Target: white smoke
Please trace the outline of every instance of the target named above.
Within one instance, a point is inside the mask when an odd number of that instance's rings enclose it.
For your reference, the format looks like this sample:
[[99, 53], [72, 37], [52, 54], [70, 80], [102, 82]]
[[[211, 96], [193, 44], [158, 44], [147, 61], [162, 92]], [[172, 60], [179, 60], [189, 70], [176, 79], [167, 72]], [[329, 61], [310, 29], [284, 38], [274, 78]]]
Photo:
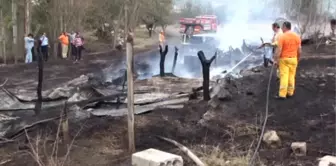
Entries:
[[[269, 6], [269, 2], [262, 0], [248, 0], [250, 1], [243, 0], [239, 0], [231, 1], [223, 0], [221, 3], [228, 4], [225, 10], [219, 10], [223, 12], [219, 14], [224, 15], [226, 19], [219, 28], [217, 33], [219, 37], [220, 43], [220, 49], [227, 50], [231, 46], [234, 48], [241, 48], [244, 39], [249, 43], [257, 44], [261, 42], [260, 38], [262, 37], [265, 41], [269, 42], [271, 38], [273, 33], [271, 28], [271, 24], [275, 21], [276, 16], [280, 17], [280, 14], [274, 14], [278, 11], [272, 9], [272, 6]], [[218, 9], [217, 10], [218, 15]]]

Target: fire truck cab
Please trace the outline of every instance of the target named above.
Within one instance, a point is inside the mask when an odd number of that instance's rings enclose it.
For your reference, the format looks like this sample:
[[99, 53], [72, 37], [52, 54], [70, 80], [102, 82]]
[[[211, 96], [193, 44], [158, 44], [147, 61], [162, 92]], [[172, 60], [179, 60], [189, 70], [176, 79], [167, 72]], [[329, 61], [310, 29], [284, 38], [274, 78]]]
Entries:
[[217, 16], [213, 15], [201, 15], [203, 16], [198, 16], [194, 18], [181, 18], [179, 22], [180, 22], [180, 33], [189, 35], [198, 34], [204, 32], [216, 32], [217, 30], [218, 23]]

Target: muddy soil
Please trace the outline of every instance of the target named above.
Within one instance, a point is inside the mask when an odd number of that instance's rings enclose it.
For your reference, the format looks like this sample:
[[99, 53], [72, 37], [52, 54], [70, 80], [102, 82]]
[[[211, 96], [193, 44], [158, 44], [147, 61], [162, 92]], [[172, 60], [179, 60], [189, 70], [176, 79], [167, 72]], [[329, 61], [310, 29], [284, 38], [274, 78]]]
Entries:
[[[171, 138], [187, 146], [204, 159], [209, 157], [207, 147], [217, 147], [228, 155], [223, 158], [218, 155], [211, 157], [215, 160], [231, 161], [229, 157], [248, 156], [255, 148], [265, 114], [265, 105], [268, 79], [271, 68], [260, 67], [254, 74], [233, 81], [238, 91], [233, 95], [231, 100], [225, 101], [220, 101], [216, 107], [211, 106], [206, 102], [198, 100], [192, 100], [185, 104], [185, 108], [176, 110], [160, 109], [135, 117], [136, 133], [136, 148], [138, 152], [147, 148], [154, 148], [182, 155], [187, 166], [195, 165], [186, 156], [172, 145], [158, 140], [154, 135], [159, 135]], [[329, 154], [335, 154], [336, 107], [335, 100], [335, 78], [336, 72], [334, 47], [326, 47], [318, 52], [311, 51], [311, 47], [304, 47], [305, 52], [298, 68], [296, 93], [294, 97], [283, 101], [272, 98], [276, 93], [279, 86], [274, 73], [272, 77], [267, 130], [276, 130], [282, 140], [282, 146], [272, 150], [263, 144], [260, 149], [260, 161], [268, 166], [282, 165], [291, 166], [301, 165], [306, 166], [317, 166], [317, 158]], [[96, 166], [115, 165], [130, 166], [130, 156], [127, 152], [127, 122], [126, 117], [113, 118], [109, 117], [95, 117], [76, 124], [70, 124], [70, 130], [73, 137], [79, 132], [68, 156], [66, 164], [73, 166]], [[100, 69], [106, 65], [117, 63], [119, 55], [94, 56], [77, 65], [67, 61], [50, 62], [46, 70], [46, 87], [70, 80], [70, 77], [74, 77], [87, 72]], [[29, 153], [29, 149], [24, 142], [18, 144], [11, 144], [2, 147], [0, 161], [9, 161], [3, 165], [16, 166], [38, 165]], [[26, 83], [22, 80], [34, 78], [37, 71], [35, 64], [30, 65], [12, 66], [1, 68], [1, 78], [9, 77], [9, 86], [19, 86]], [[41, 127], [42, 142], [48, 138], [50, 143], [45, 144], [41, 143], [40, 149], [52, 149], [52, 143], [55, 138], [54, 134], [49, 134], [55, 132], [57, 121]], [[290, 144], [296, 141], [305, 141], [308, 145], [308, 156], [300, 157], [293, 156], [290, 150]], [[59, 147], [58, 160], [63, 160], [66, 153], [66, 146], [60, 143]], [[42, 153], [41, 158], [51, 158], [47, 153]], [[31, 133], [32, 141], [36, 140], [33, 134], [37, 133]], [[108, 63], [99, 63], [103, 60]], [[224, 164], [211, 164], [215, 166]]]

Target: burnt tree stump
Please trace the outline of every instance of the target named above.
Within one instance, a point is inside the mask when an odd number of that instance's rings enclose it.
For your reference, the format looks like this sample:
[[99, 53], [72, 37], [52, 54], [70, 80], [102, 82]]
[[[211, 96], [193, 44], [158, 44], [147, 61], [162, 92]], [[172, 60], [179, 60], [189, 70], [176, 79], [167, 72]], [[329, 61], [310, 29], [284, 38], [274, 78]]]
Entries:
[[165, 75], [165, 69], [164, 65], [166, 56], [168, 52], [168, 45], [166, 45], [164, 50], [162, 50], [162, 46], [160, 45], [159, 44], [160, 58], [160, 77], [164, 77]]
[[210, 100], [209, 84], [210, 80], [210, 67], [212, 62], [216, 59], [217, 55], [217, 50], [215, 53], [213, 57], [209, 60], [207, 60], [203, 52], [204, 51], [199, 51], [198, 54], [198, 56], [202, 65], [203, 81], [203, 99], [206, 101]]
[[41, 53], [41, 52], [38, 42], [35, 42], [34, 53], [37, 57], [38, 61], [38, 77], [37, 94], [37, 99], [35, 104], [35, 108], [34, 110], [36, 115], [40, 114], [42, 107], [42, 100], [43, 100], [42, 96], [42, 92], [43, 76], [44, 63], [43, 56]]
[[172, 72], [173, 74], [174, 72], [176, 65], [178, 54], [178, 49], [175, 45], [174, 61], [173, 59], [173, 63]]
[[332, 35], [336, 35], [334, 33], [336, 29], [336, 19], [331, 19], [330, 21], [330, 25], [332, 33]]

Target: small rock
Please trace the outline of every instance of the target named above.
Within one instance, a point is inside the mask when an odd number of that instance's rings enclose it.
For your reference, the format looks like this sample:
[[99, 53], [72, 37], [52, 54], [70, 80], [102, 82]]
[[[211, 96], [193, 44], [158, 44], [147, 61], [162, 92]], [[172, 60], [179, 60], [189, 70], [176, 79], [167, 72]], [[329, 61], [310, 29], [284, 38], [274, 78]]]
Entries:
[[319, 165], [317, 166], [325, 166], [336, 165], [336, 157], [334, 156], [327, 155], [323, 157], [318, 159], [319, 163]]
[[328, 76], [335, 76], [335, 73], [327, 73]]
[[336, 127], [336, 124], [330, 124], [326, 125], [325, 129], [330, 130], [331, 130], [335, 131]]
[[263, 136], [263, 140], [266, 144], [272, 148], [275, 148], [281, 145], [281, 141], [275, 130], [269, 130], [271, 131], [267, 131]]
[[307, 120], [306, 124], [307, 124], [308, 127], [313, 128], [317, 128], [321, 125], [321, 121], [319, 120]]
[[246, 95], [250, 96], [254, 95], [254, 92], [252, 90], [248, 90], [246, 93]]
[[323, 87], [327, 84], [324, 83], [319, 84], [320, 87]]
[[252, 71], [256, 73], [261, 71], [257, 68], [252, 68]]
[[306, 156], [307, 152], [307, 146], [306, 142], [294, 142], [291, 144], [291, 148], [293, 152], [296, 156]]
[[218, 99], [222, 101], [227, 101], [232, 99], [232, 95], [227, 89], [223, 88], [221, 89], [220, 90], [217, 95]]

